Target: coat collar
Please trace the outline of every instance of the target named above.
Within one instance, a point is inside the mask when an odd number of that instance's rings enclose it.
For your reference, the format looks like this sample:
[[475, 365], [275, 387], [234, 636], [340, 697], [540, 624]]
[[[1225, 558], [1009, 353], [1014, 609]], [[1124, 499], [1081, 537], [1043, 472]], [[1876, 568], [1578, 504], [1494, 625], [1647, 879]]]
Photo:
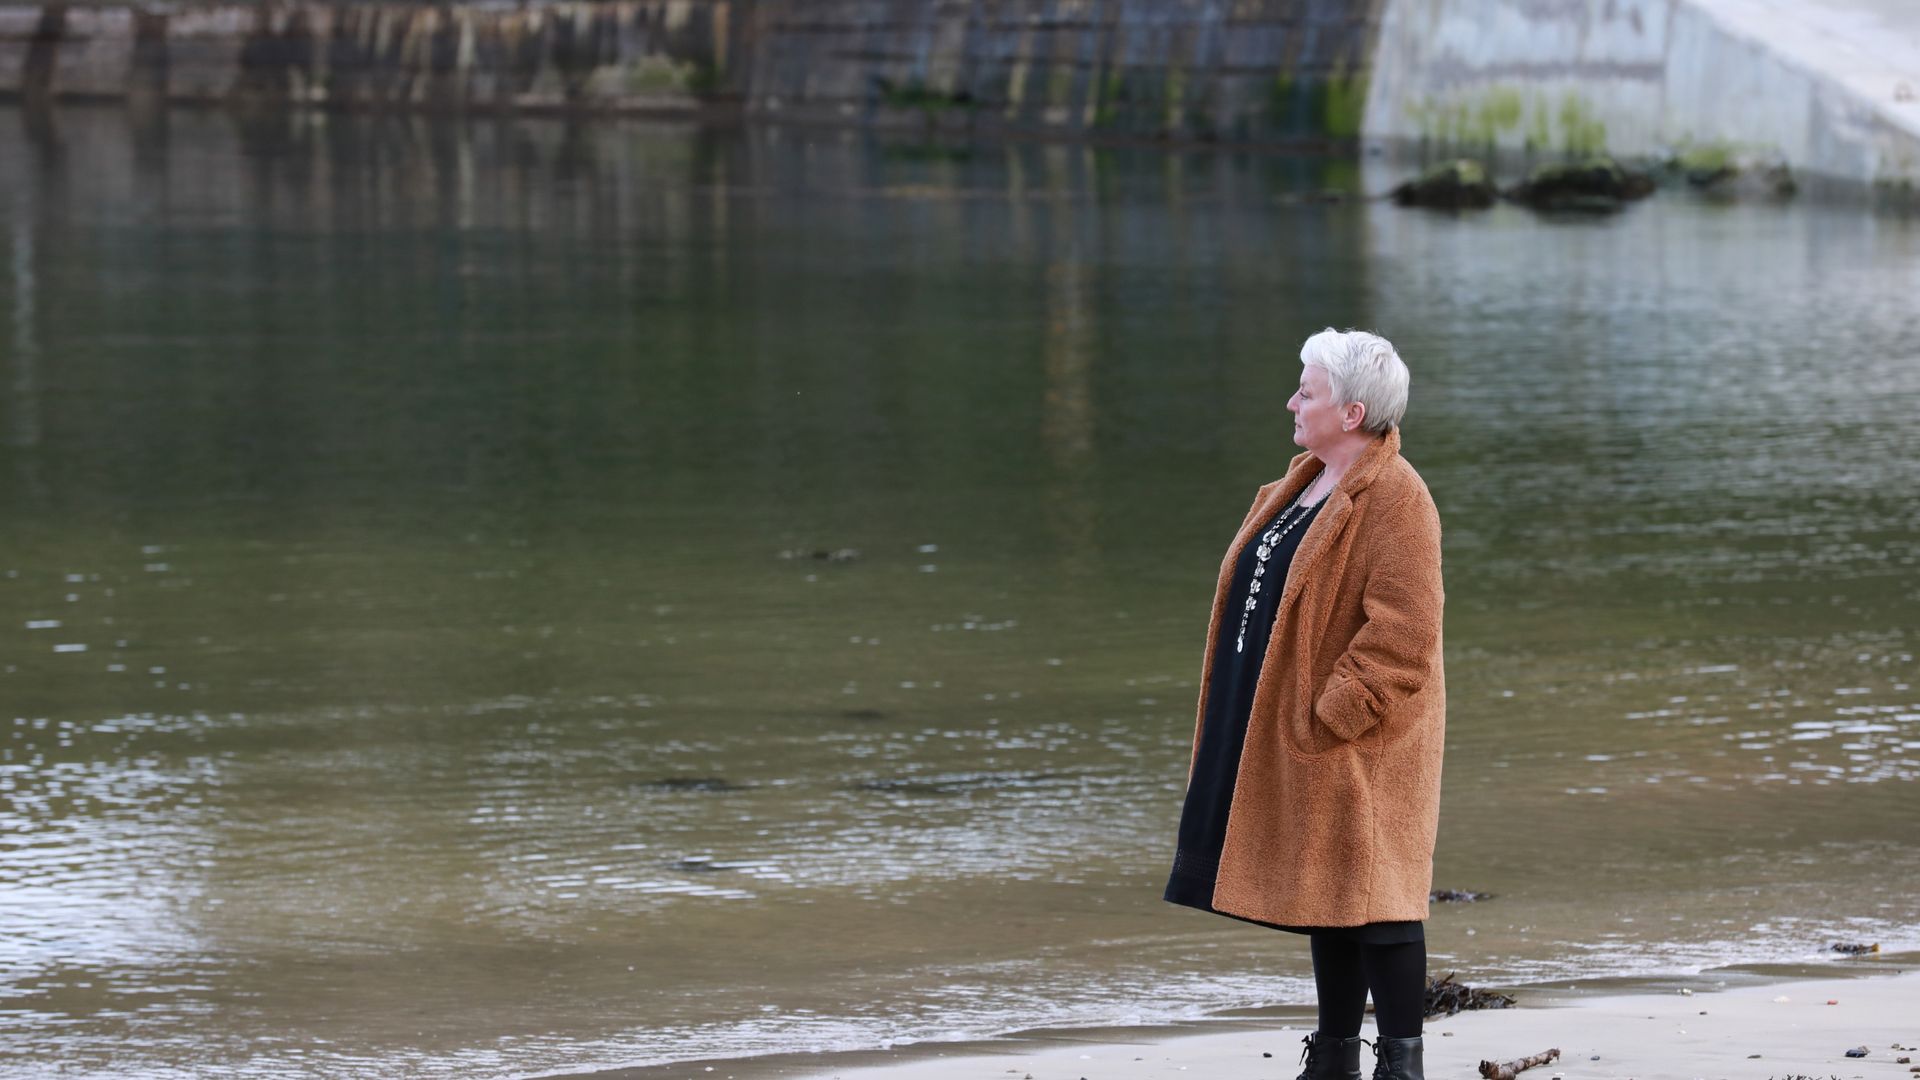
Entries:
[[[1400, 435], [1397, 427], [1391, 429], [1368, 445], [1328, 498], [1330, 505], [1335, 496], [1343, 494], [1349, 499], [1372, 483], [1386, 463], [1400, 452]], [[1323, 471], [1324, 466], [1311, 452], [1303, 451], [1292, 459], [1278, 489], [1279, 498], [1274, 503], [1273, 509], [1292, 499]]]
[[[1283, 614], [1299, 592], [1317, 561], [1324, 555], [1352, 511], [1354, 497], [1372, 483], [1389, 461], [1398, 455], [1401, 441], [1396, 427], [1371, 443], [1327, 496], [1300, 543], [1289, 569], [1278, 610]], [[1269, 489], [1235, 543], [1229, 562], [1236, 559], [1255, 533], [1323, 471], [1324, 465], [1310, 452], [1304, 452], [1293, 458], [1283, 479]], [[1223, 574], [1223, 581], [1231, 579]]]

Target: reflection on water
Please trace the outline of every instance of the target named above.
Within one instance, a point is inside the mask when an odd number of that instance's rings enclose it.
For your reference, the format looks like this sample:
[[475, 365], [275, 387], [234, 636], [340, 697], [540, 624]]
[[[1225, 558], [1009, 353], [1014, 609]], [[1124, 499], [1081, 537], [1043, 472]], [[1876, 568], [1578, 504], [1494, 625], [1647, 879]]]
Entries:
[[959, 1036], [1047, 1024], [1138, 1022], [1307, 999], [1300, 943], [1158, 904], [1184, 766], [1208, 588], [1248, 496], [1293, 454], [1284, 411], [1298, 341], [1325, 325], [1381, 328], [1416, 368], [1406, 443], [1446, 518], [1451, 728], [1438, 884], [1496, 893], [1494, 901], [1435, 909], [1434, 961], [1479, 983], [1627, 976], [1819, 956], [1834, 939], [1915, 948], [1920, 718], [1914, 671], [1920, 231], [1908, 222], [1806, 208], [1729, 209], [1664, 198], [1607, 221], [1548, 221], [1506, 209], [1459, 219], [1297, 197], [1357, 182], [1351, 162], [1025, 146], [933, 153], [840, 133], [178, 113], [137, 125], [115, 110], [0, 116], [0, 198], [10, 245], [0, 480], [0, 1070], [108, 1075], [498, 1074]]

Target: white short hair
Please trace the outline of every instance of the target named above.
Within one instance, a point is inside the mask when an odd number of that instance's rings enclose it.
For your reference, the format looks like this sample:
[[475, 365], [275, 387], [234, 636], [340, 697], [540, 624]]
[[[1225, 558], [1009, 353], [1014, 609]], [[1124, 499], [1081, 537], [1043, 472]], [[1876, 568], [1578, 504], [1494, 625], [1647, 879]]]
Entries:
[[1398, 426], [1406, 410], [1411, 373], [1390, 342], [1376, 334], [1354, 330], [1343, 332], [1329, 328], [1311, 336], [1302, 347], [1300, 358], [1304, 366], [1320, 368], [1327, 373], [1334, 403], [1341, 406], [1357, 402], [1365, 406], [1362, 429], [1379, 434]]

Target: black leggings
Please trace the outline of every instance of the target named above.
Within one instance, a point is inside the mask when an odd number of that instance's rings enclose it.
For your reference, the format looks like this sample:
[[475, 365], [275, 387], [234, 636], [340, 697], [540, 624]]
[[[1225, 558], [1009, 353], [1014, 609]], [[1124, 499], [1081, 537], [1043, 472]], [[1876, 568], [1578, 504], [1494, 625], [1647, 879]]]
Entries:
[[1418, 1037], [1422, 1032], [1426, 979], [1426, 954], [1424, 941], [1379, 945], [1362, 944], [1340, 935], [1314, 933], [1309, 935], [1318, 999], [1318, 1030], [1335, 1038], [1355, 1037], [1360, 1033], [1369, 989], [1373, 996], [1378, 1035], [1401, 1038]]

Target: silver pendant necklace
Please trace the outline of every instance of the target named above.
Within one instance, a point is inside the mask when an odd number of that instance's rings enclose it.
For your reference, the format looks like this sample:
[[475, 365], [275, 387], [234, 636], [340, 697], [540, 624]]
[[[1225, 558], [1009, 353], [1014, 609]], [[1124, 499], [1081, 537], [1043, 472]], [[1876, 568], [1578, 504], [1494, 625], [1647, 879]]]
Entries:
[[1304, 488], [1289, 507], [1281, 513], [1259, 539], [1259, 545], [1256, 550], [1256, 564], [1248, 598], [1244, 602], [1242, 619], [1236, 641], [1236, 653], [1244, 652], [1245, 636], [1252, 613], [1256, 606], [1268, 560], [1277, 548], [1280, 541], [1309, 516], [1311, 507], [1303, 505], [1307, 492], [1317, 483], [1317, 479]]

